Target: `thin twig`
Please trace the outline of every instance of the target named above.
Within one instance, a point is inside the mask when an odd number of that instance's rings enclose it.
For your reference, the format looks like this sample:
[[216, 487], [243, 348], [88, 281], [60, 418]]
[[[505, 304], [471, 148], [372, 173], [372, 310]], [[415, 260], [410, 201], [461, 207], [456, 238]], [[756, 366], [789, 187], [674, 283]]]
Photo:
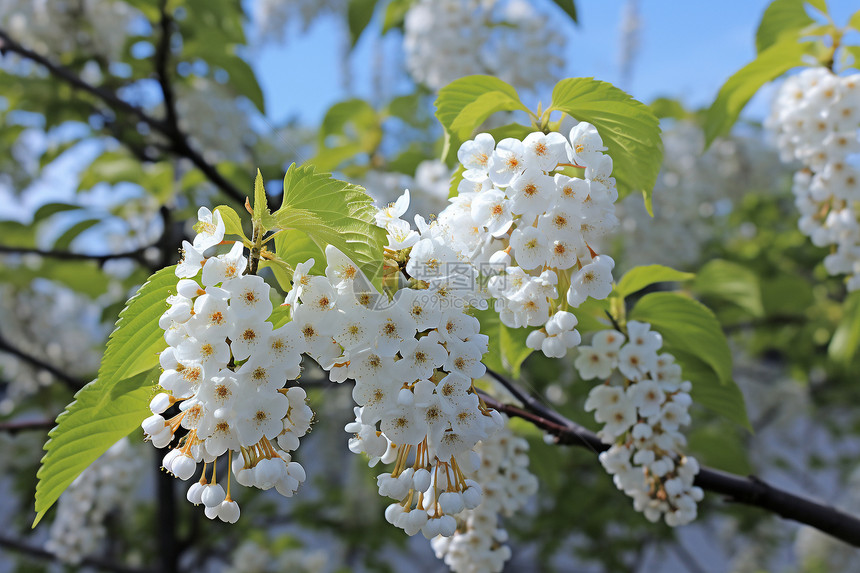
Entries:
[[[36, 558], [60, 562], [59, 558], [54, 554], [44, 549], [32, 546], [22, 541], [0, 535], [0, 546], [8, 550]], [[126, 566], [121, 564], [92, 557], [88, 557], [81, 560], [81, 565], [118, 573], [149, 573], [149, 570], [140, 569]]]
[[23, 431], [38, 430], [50, 430], [55, 424], [55, 420], [34, 420], [32, 421], [13, 421], [0, 423], [0, 432], [15, 434]]
[[[703, 466], [693, 482], [704, 490], [726, 496], [726, 501], [763, 508], [782, 517], [808, 525], [852, 545], [860, 547], [860, 519], [830, 506], [777, 488], [755, 476], [741, 476]], [[540, 403], [537, 411], [528, 411], [535, 401], [524, 402], [525, 409], [505, 404], [483, 394], [483, 399], [486, 404], [502, 413], [524, 419], [554, 436], [557, 444], [582, 446], [596, 453], [609, 449], [609, 445], [602, 442], [597, 435], [567, 419]], [[519, 395], [525, 395], [515, 384], [498, 374], [494, 374], [495, 378], [505, 380], [505, 388], [517, 388]]]
[[44, 250], [33, 248], [0, 245], [0, 254], [15, 254], [26, 255], [31, 254], [49, 258], [68, 260], [88, 260], [103, 263], [109, 260], [127, 258], [133, 259], [144, 266], [150, 266], [144, 255], [145, 253], [152, 245], [149, 245], [130, 251], [118, 253], [110, 253], [98, 255], [66, 251], [60, 251]]

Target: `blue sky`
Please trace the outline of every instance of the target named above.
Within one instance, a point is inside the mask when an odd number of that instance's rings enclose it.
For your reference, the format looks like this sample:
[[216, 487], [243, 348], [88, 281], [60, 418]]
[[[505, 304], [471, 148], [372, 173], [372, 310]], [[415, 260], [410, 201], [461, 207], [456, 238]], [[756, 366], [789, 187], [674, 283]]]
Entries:
[[[621, 0], [578, 0], [576, 4], [580, 15], [580, 26], [575, 26], [546, 0], [534, 0], [567, 33], [566, 76], [591, 76], [614, 83], [645, 103], [661, 95], [679, 98], [691, 107], [708, 106], [727, 77], [754, 57], [754, 32], [769, 0], [728, 0], [719, 2], [699, 0], [640, 0], [640, 48], [630, 84], [621, 84], [620, 51], [620, 26], [625, 2]], [[318, 122], [330, 105], [349, 96], [342, 88], [340, 76], [341, 24], [332, 17], [319, 19], [304, 35], [294, 26], [284, 44], [266, 46], [252, 56], [265, 94], [270, 119], [277, 121], [296, 115], [308, 123]], [[355, 96], [370, 95], [374, 38], [366, 33], [350, 58]], [[844, 24], [852, 12], [860, 8], [857, 0], [829, 0], [830, 10], [838, 24]], [[767, 90], [750, 103], [747, 115], [759, 119], [765, 116], [770, 96]], [[388, 63], [399, 46], [398, 37], [385, 38]], [[375, 20], [370, 31], [379, 30]]]

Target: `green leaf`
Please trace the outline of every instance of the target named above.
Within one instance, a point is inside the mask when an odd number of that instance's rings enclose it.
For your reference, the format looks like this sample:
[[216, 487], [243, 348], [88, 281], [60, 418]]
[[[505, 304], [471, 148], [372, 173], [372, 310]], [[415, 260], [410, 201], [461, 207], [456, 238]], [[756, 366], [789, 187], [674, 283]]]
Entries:
[[578, 24], [578, 19], [577, 10], [575, 5], [574, 0], [553, 0], [554, 3], [559, 7], [571, 18], [574, 23]]
[[405, 16], [415, 0], [391, 0], [386, 8], [383, 23], [382, 34], [385, 34], [392, 29], [402, 27], [404, 22]]
[[[314, 258], [314, 266], [310, 269], [309, 274], [324, 275], [326, 264], [324, 252], [306, 233], [293, 229], [279, 231], [273, 240], [275, 250], [279, 257], [294, 268], [299, 264], [305, 262], [309, 259]], [[291, 284], [287, 283], [281, 287], [288, 291]], [[292, 279], [291, 275], [288, 280]]]
[[848, 295], [843, 303], [843, 315], [836, 329], [828, 347], [828, 354], [829, 358], [843, 367], [850, 365], [860, 348], [860, 291]]
[[677, 357], [677, 352], [682, 351], [697, 357], [708, 365], [715, 373], [720, 383], [727, 384], [732, 380], [732, 356], [725, 336], [714, 314], [702, 304], [681, 294], [672, 292], [658, 292], [645, 295], [637, 303], [629, 314], [630, 319], [649, 323], [663, 336], [663, 349]]
[[744, 310], [752, 317], [759, 317], [764, 316], [765, 311], [759, 279], [755, 272], [747, 267], [736, 263], [720, 259], [715, 259], [705, 264], [699, 272], [693, 285], [694, 291], [705, 297], [713, 297], [737, 306]]
[[683, 379], [691, 381], [691, 396], [694, 402], [699, 404], [746, 429], [752, 433], [753, 429], [748, 417], [744, 397], [739, 388], [733, 379], [721, 383], [713, 369], [696, 355], [682, 350], [675, 349], [671, 351], [682, 370]]
[[355, 46], [363, 32], [371, 20], [376, 6], [377, 0], [349, 0], [347, 7], [347, 17], [350, 36], [350, 42], [351, 48]]
[[[334, 179], [327, 173], [317, 173], [313, 166], [297, 166], [292, 164], [284, 177], [283, 205], [273, 216], [281, 229], [293, 229], [305, 233], [322, 252], [328, 244], [333, 245], [357, 264], [377, 287], [381, 286], [382, 258], [386, 234], [385, 230], [375, 225], [376, 208], [372, 205], [372, 200], [361, 187]], [[286, 262], [292, 261], [288, 253], [278, 253]]]
[[364, 154], [372, 154], [378, 147], [381, 142], [383, 133], [379, 115], [369, 103], [361, 99], [355, 98], [334, 104], [326, 113], [319, 131], [318, 154], [310, 161], [321, 170], [326, 171], [336, 169], [346, 162]]
[[851, 16], [849, 20], [848, 25], [856, 31], [860, 31], [860, 9]]
[[799, 38], [801, 30], [815, 21], [805, 12], [805, 0], [774, 0], [765, 10], [756, 33], [756, 50], [760, 53], [782, 39], [790, 39], [796, 42]]
[[115, 184], [122, 182], [138, 183], [143, 178], [143, 167], [140, 161], [132, 157], [128, 153], [121, 151], [109, 151], [104, 153], [91, 162], [89, 166], [80, 174], [79, 189], [84, 190], [90, 189], [99, 183]]
[[607, 313], [610, 308], [609, 299], [599, 300], [590, 297], [576, 308], [567, 309], [576, 316], [578, 322], [576, 328], [580, 333], [592, 332], [614, 328], [609, 320]]
[[460, 184], [464, 179], [463, 175], [465, 172], [465, 166], [459, 164], [455, 171], [452, 174], [449, 184], [449, 189], [448, 198], [456, 197], [459, 193], [458, 189]]
[[471, 136], [472, 132], [494, 113], [501, 111], [529, 111], [520, 100], [515, 89], [505, 82], [495, 77], [483, 75], [473, 75], [457, 79], [441, 89], [435, 102], [436, 116], [444, 128], [446, 136], [442, 154], [442, 158], [448, 158], [451, 153], [455, 153], [459, 146]]
[[7, 220], [5, 221], [0, 221], [0, 244], [10, 247], [34, 248], [36, 241], [36, 227], [31, 225], [25, 225], [16, 221]]
[[533, 351], [525, 345], [526, 339], [531, 330], [525, 328], [513, 329], [506, 326], [500, 321], [498, 313], [489, 308], [488, 310], [475, 310], [474, 314], [479, 320], [481, 327], [479, 331], [489, 337], [489, 351], [484, 355], [483, 360], [488, 369], [501, 373], [507, 372], [515, 378], [519, 377], [521, 364]]
[[268, 206], [266, 193], [263, 178], [260, 170], [258, 168], [255, 182], [254, 193], [253, 217], [255, 222], [262, 222], [264, 218], [270, 214]]
[[682, 120], [689, 118], [691, 114], [679, 100], [665, 97], [659, 97], [651, 102], [650, 107], [652, 111], [658, 119], [668, 118]]
[[696, 276], [695, 274], [676, 270], [666, 266], [656, 265], [651, 265], [634, 267], [627, 272], [616, 285], [614, 291], [619, 297], [624, 298], [641, 290], [653, 284], [663, 282], [682, 282], [690, 280]]
[[688, 436], [688, 451], [694, 453], [698, 461], [704, 465], [741, 475], [748, 475], [753, 472], [747, 453], [747, 448], [743, 442], [741, 433], [723, 423], [709, 425], [695, 428]]
[[596, 127], [613, 161], [613, 171], [620, 198], [636, 190], [642, 191], [649, 214], [651, 210], [651, 194], [663, 159], [663, 145], [660, 133], [659, 121], [649, 107], [633, 99], [630, 95], [608, 83], [588, 78], [570, 78], [559, 81], [553, 91], [550, 109], [560, 110], [579, 121], [589, 122]]
[[741, 112], [749, 100], [764, 84], [777, 78], [793, 68], [804, 65], [802, 58], [814, 44], [809, 42], [799, 43], [793, 39], [785, 39], [775, 43], [759, 54], [757, 58], [730, 77], [721, 88], [715, 100], [707, 112], [705, 122], [706, 147], [710, 145], [715, 138], [728, 133], [737, 120]]
[[98, 379], [91, 382], [75, 394], [74, 400], [56, 420], [56, 426], [48, 433], [49, 439], [44, 447], [46, 451], [37, 474], [38, 480], [35, 497], [36, 516], [33, 527], [37, 525], [57, 499], [80, 474], [115, 443], [135, 430], [145, 418], [151, 415], [148, 405], [152, 395], [152, 388], [159, 378], [160, 368], [156, 367], [131, 377], [109, 383]]
[[174, 265], [157, 271], [147, 281], [127, 302], [114, 330], [110, 335], [105, 352], [100, 365], [98, 377], [100, 383], [110, 387], [119, 381], [148, 370], [157, 365], [159, 353], [167, 346], [163, 338], [164, 331], [158, 326], [158, 320], [168, 307], [166, 300], [168, 296], [176, 293], [177, 280]]
[[43, 220], [57, 213], [83, 209], [81, 205], [62, 203], [48, 203], [39, 207], [33, 215], [33, 222], [34, 224]]
[[60, 251], [67, 250], [74, 239], [78, 237], [83, 232], [102, 222], [102, 219], [94, 218], [77, 222], [61, 234], [53, 244], [53, 248]]
[[232, 235], [241, 238], [247, 246], [251, 246], [251, 241], [247, 237], [243, 229], [241, 220], [237, 212], [231, 207], [224, 205], [220, 205], [214, 209], [220, 214], [225, 224], [225, 235]]
[[158, 320], [168, 306], [166, 300], [169, 295], [176, 293], [175, 265], [156, 272], [125, 305], [115, 329], [111, 334], [99, 370], [99, 377], [76, 394], [75, 399], [57, 419], [57, 425], [49, 434], [50, 440], [44, 445], [47, 452], [38, 473], [39, 481], [36, 492], [36, 524], [64, 490], [80, 473], [119, 439], [133, 431], [149, 414], [148, 401], [151, 396], [151, 388], [159, 374], [159, 354], [166, 346]]

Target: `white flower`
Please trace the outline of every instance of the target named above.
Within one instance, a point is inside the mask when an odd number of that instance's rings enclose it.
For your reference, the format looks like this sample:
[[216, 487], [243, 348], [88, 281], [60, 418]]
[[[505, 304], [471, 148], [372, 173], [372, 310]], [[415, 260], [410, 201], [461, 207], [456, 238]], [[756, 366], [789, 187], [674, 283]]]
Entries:
[[223, 240], [225, 232], [225, 226], [220, 213], [216, 211], [214, 214], [206, 207], [200, 207], [198, 211], [198, 223], [194, 226], [197, 233], [193, 242], [194, 247], [198, 249], [202, 252], [209, 248], [218, 244]]
[[200, 271], [205, 260], [202, 250], [183, 240], [181, 251], [182, 257], [175, 270], [176, 276], [180, 278], [195, 278]]
[[499, 142], [495, 150], [491, 155], [488, 163], [489, 175], [492, 182], [496, 185], [504, 187], [508, 186], [514, 178], [523, 172], [527, 166], [525, 155], [525, 149], [521, 140], [511, 138], [506, 138]]
[[533, 269], [546, 263], [549, 253], [546, 236], [533, 227], [527, 227], [524, 229], [515, 229], [511, 235], [510, 243], [513, 248], [513, 253], [518, 265], [527, 270]]
[[487, 232], [496, 237], [505, 236], [514, 221], [511, 212], [511, 203], [500, 190], [494, 189], [481, 193], [472, 201], [471, 210], [471, 218], [478, 224], [487, 228]]
[[573, 127], [569, 135], [571, 145], [568, 150], [570, 160], [578, 165], [585, 166], [592, 163], [604, 153], [607, 149], [603, 144], [602, 139], [593, 125], [586, 122], [581, 122]]
[[234, 242], [230, 251], [226, 254], [208, 258], [203, 268], [202, 282], [204, 286], [212, 286], [240, 277], [245, 270], [247, 264], [247, 260], [243, 253], [243, 244], [240, 242]]
[[605, 299], [610, 293], [612, 289], [612, 270], [614, 266], [614, 260], [606, 255], [599, 255], [590, 263], [585, 265], [571, 277], [571, 287], [567, 295], [567, 302], [575, 308], [581, 304], [589, 297], [597, 299]]
[[409, 190], [408, 189], [392, 204], [379, 210], [375, 215], [376, 224], [381, 227], [385, 227], [389, 223], [402, 217], [409, 208], [410, 198]]
[[489, 165], [489, 160], [495, 146], [495, 142], [491, 134], [485, 133], [481, 133], [475, 137], [475, 139], [464, 142], [460, 147], [457, 155], [459, 161], [465, 168], [464, 178], [471, 181], [486, 178]]
[[236, 320], [264, 320], [270, 316], [273, 306], [269, 295], [270, 287], [261, 277], [254, 275], [242, 275], [242, 276], [229, 280], [223, 284], [223, 289], [230, 293], [230, 311]]
[[556, 168], [557, 164], [567, 159], [567, 150], [568, 146], [567, 142], [562, 134], [556, 132], [552, 132], [548, 134], [541, 132], [533, 132], [527, 136], [523, 141], [526, 156], [530, 163], [534, 163], [539, 168], [544, 171], [550, 171]]

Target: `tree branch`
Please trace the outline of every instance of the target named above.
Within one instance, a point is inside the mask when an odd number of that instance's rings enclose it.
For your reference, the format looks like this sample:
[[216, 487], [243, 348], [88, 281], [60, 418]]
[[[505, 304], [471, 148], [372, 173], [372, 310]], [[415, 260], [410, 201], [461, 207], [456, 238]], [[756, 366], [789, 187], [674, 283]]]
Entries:
[[69, 260], [88, 260], [97, 262], [101, 264], [109, 260], [127, 258], [133, 259], [145, 267], [151, 267], [150, 263], [145, 259], [144, 252], [154, 245], [149, 245], [130, 251], [118, 253], [110, 253], [98, 255], [65, 251], [58, 251], [44, 250], [33, 248], [0, 245], [0, 254], [15, 254], [24, 255], [31, 254], [38, 255], [42, 257]]
[[[694, 484], [705, 490], [726, 496], [726, 501], [763, 508], [784, 518], [808, 525], [854, 546], [860, 547], [860, 520], [831, 506], [780, 489], [754, 476], [744, 477], [702, 466]], [[596, 434], [565, 418], [553, 410], [531, 398], [523, 402], [525, 408], [504, 404], [482, 392], [482, 398], [487, 405], [507, 415], [524, 419], [554, 436], [557, 444], [585, 447], [597, 453], [607, 450], [609, 446], [601, 441]], [[519, 395], [525, 396], [524, 392], [513, 383], [497, 373], [490, 374], [504, 384], [507, 389], [514, 388]], [[538, 405], [536, 411], [532, 411], [534, 403]]]
[[140, 108], [123, 100], [116, 93], [92, 85], [86, 82], [73, 72], [64, 67], [54, 63], [47, 58], [25, 47], [11, 38], [5, 30], [0, 29], [0, 54], [4, 55], [8, 52], [15, 53], [44, 67], [55, 77], [99, 99], [116, 111], [121, 111], [132, 115], [166, 137], [170, 141], [172, 150], [178, 155], [188, 159], [217, 187], [228, 196], [239, 203], [243, 203], [246, 195], [226, 178], [198, 152], [192, 148], [186, 135], [179, 130], [173, 116], [174, 123], [170, 123], [170, 113], [167, 120], [161, 120], [153, 117]]
[[32, 421], [13, 421], [0, 423], [0, 432], [5, 432], [11, 434], [15, 434], [23, 431], [36, 430], [49, 430], [57, 423], [53, 420], [36, 420]]
[[[22, 541], [0, 535], [0, 547], [32, 557], [54, 561], [60, 561], [56, 555], [44, 549], [32, 546]], [[133, 568], [116, 563], [92, 557], [87, 557], [82, 560], [81, 565], [92, 567], [103, 570], [118, 573], [145, 573], [147, 570]]]
[[39, 358], [33, 356], [13, 346], [0, 334], [0, 352], [5, 352], [12, 355], [37, 368], [46, 371], [67, 385], [71, 390], [76, 391], [81, 389], [86, 383], [70, 375], [49, 363]]

